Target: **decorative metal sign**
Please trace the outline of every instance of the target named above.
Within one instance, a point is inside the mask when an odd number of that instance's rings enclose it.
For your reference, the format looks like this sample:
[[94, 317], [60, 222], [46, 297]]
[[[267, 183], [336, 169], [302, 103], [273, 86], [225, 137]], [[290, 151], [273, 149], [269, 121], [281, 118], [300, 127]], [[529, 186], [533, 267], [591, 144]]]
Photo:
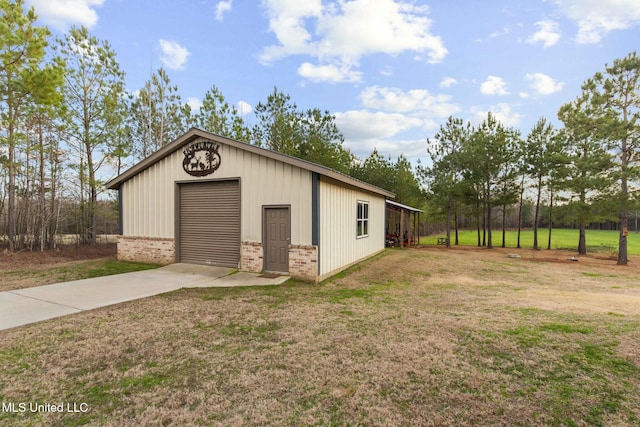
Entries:
[[195, 142], [188, 146], [183, 151], [184, 155], [183, 166], [184, 171], [190, 175], [200, 177], [211, 174], [219, 168], [221, 162], [221, 158], [219, 152], [219, 144], [213, 142], [211, 141], [204, 140]]

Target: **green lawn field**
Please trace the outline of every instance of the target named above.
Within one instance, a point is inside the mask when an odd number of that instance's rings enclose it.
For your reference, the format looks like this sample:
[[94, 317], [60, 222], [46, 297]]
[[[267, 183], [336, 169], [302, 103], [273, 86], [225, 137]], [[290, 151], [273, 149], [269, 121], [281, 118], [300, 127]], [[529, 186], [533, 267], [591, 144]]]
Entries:
[[[587, 230], [586, 240], [588, 252], [617, 253], [619, 233], [618, 231], [594, 230]], [[570, 229], [552, 229], [551, 249], [558, 249], [577, 250], [578, 242], [578, 230]], [[472, 246], [477, 245], [477, 230], [460, 230], [459, 235], [459, 245]], [[640, 233], [630, 232], [628, 238], [628, 255], [640, 255]], [[530, 249], [533, 245], [533, 230], [522, 230], [521, 235], [521, 247]], [[517, 231], [506, 231], [506, 246], [515, 248], [517, 244]], [[543, 229], [538, 232], [539, 248], [547, 249], [548, 229]], [[441, 233], [420, 238], [420, 244], [436, 244], [438, 237], [444, 237], [446, 233]], [[501, 246], [502, 240], [502, 233], [498, 230], [493, 230], [493, 246]], [[451, 238], [454, 243], [454, 235], [452, 230]]]

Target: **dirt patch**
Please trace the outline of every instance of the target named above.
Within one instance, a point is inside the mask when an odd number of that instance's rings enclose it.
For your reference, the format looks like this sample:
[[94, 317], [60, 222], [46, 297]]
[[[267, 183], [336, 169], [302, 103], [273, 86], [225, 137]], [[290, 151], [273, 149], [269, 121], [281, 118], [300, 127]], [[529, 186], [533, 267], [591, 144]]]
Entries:
[[48, 284], [73, 279], [73, 273], [76, 268], [89, 260], [115, 259], [117, 254], [117, 244], [99, 244], [86, 246], [68, 245], [60, 245], [57, 250], [43, 251], [22, 251], [14, 252], [4, 251], [0, 252], [0, 291], [4, 291]]
[[[421, 246], [413, 250], [439, 251], [475, 254], [484, 254], [488, 257], [496, 256], [499, 257], [510, 254], [516, 254], [521, 256], [521, 259], [544, 262], [554, 262], [563, 261], [574, 262], [570, 258], [577, 258], [578, 262], [595, 263], [605, 263], [610, 266], [612, 260], [615, 265], [617, 258], [607, 254], [597, 253], [590, 253], [586, 255], [580, 255], [576, 252], [567, 250], [554, 249], [550, 250], [534, 250], [526, 248], [517, 249], [496, 247], [489, 249], [485, 247], [469, 246], [452, 246], [450, 249], [442, 246]], [[627, 267], [631, 267], [635, 265], [636, 257], [631, 256]], [[640, 266], [637, 266], [639, 272]]]
[[569, 263], [576, 262], [579, 260], [575, 257], [571, 257], [573, 258], [562, 259], [558, 258], [533, 258], [529, 259], [530, 261], [539, 262], [546, 262], [565, 263]]
[[[640, 314], [640, 266], [635, 257], [631, 258], [627, 266], [618, 266], [615, 260], [605, 256], [595, 255], [579, 256], [573, 252], [558, 250], [542, 251], [495, 248], [491, 250], [483, 248], [430, 248], [417, 249], [441, 254], [447, 259], [440, 262], [438, 281], [470, 285], [515, 287], [520, 290], [515, 294], [509, 291], [501, 293], [504, 299], [495, 302], [508, 304], [577, 313], [607, 313], [612, 312], [635, 315]], [[511, 258], [507, 255], [517, 252], [522, 258]], [[464, 266], [464, 274], [460, 274], [460, 266]], [[450, 269], [441, 265], [451, 265]]]
[[72, 261], [84, 260], [100, 258], [115, 258], [117, 251], [117, 245], [112, 243], [107, 244], [87, 245], [80, 246], [74, 245], [60, 245], [56, 250], [38, 251], [27, 251], [27, 250], [12, 252], [5, 250], [0, 253], [0, 272], [9, 271], [19, 269], [30, 269], [36, 267], [46, 267]]

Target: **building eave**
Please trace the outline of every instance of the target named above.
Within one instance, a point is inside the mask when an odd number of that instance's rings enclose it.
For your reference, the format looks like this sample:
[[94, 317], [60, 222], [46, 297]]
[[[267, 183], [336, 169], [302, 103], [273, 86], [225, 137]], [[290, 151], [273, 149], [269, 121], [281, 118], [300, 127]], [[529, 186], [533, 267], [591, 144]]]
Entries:
[[115, 178], [106, 183], [105, 187], [109, 189], [117, 189], [125, 182], [168, 156], [198, 138], [204, 138], [271, 159], [319, 174], [356, 188], [386, 197], [394, 198], [396, 194], [359, 180], [329, 168], [301, 159], [224, 137], [192, 127], [190, 130], [172, 142], [164, 146], [148, 157], [130, 168]]
[[392, 208], [408, 210], [408, 211], [415, 212], [424, 213], [424, 211], [417, 208], [402, 204], [389, 200], [385, 200], [386, 204], [390, 206]]

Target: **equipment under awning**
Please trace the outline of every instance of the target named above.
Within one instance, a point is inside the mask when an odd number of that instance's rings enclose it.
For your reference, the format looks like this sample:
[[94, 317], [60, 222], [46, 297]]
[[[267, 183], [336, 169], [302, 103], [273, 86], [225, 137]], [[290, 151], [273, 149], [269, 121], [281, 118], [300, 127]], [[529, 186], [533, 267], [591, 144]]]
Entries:
[[413, 207], [388, 200], [386, 200], [386, 219], [385, 246], [414, 246], [419, 244], [419, 214], [425, 212]]

